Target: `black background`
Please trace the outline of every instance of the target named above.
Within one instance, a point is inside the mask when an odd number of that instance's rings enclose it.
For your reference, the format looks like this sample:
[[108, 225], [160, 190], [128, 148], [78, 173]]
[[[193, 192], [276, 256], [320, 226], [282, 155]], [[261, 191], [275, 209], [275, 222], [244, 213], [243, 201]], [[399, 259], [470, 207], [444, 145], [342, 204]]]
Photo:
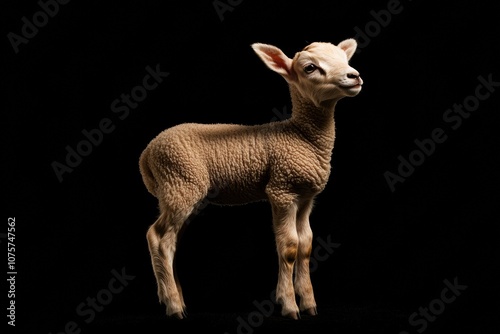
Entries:
[[[268, 332], [383, 333], [417, 332], [422, 326], [410, 326], [408, 317], [441, 296], [445, 279], [468, 287], [423, 331], [427, 333], [497, 333], [499, 304], [498, 198], [499, 174], [498, 88], [454, 131], [443, 119], [444, 112], [475, 93], [479, 76], [498, 82], [498, 15], [492, 5], [474, 1], [449, 2], [400, 1], [401, 13], [392, 15], [386, 26], [374, 25], [373, 11], [385, 10], [391, 1], [243, 1], [219, 17], [211, 0], [194, 2], [122, 1], [112, 4], [99, 1], [72, 1], [59, 7], [59, 12], [15, 53], [7, 33], [21, 34], [23, 15], [31, 20], [40, 7], [35, 1], [2, 3], [2, 43], [3, 139], [4, 218], [16, 217], [16, 329], [58, 334], [72, 320], [83, 333], [134, 331], [170, 333], [183, 330], [225, 333]], [[144, 189], [138, 168], [138, 157], [149, 141], [163, 129], [183, 122], [260, 124], [273, 120], [292, 109], [285, 80], [265, 67], [249, 46], [257, 41], [278, 46], [290, 57], [312, 41], [338, 42], [351, 36], [366, 44], [350, 61], [366, 82], [359, 96], [338, 102], [336, 113], [337, 138], [332, 160], [332, 173], [326, 189], [317, 199], [311, 222], [315, 237], [341, 244], [311, 274], [320, 316], [294, 321], [280, 318], [278, 308], [258, 326], [242, 328], [239, 321], [256, 314], [255, 302], [267, 300], [277, 281], [277, 259], [267, 202], [235, 207], [207, 206], [190, 224], [178, 249], [178, 268], [190, 317], [183, 322], [165, 318], [163, 305], [159, 305], [144, 232], [157, 216], [156, 200]], [[95, 129], [103, 118], [110, 118], [115, 128], [59, 183], [51, 165], [54, 161], [64, 163], [67, 145], [73, 148], [84, 138], [81, 131]], [[435, 128], [443, 128], [448, 138], [392, 192], [383, 175], [387, 170], [397, 174], [400, 155], [406, 158], [417, 148], [414, 139], [427, 140]], [[142, 83], [147, 67], [157, 67], [170, 75], [121, 121], [110, 107], [113, 101]], [[77, 311], [77, 306], [107, 288], [115, 270], [134, 277], [88, 324]], [[371, 30], [370, 42], [359, 40], [355, 28], [365, 32], [368, 24]]]

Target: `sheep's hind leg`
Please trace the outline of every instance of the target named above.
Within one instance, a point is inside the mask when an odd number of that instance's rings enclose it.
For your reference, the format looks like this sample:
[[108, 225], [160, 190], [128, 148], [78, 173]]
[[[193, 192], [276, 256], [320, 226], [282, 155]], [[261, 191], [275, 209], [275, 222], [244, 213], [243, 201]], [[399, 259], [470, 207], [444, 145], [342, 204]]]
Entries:
[[297, 209], [295, 202], [285, 206], [280, 206], [272, 203], [273, 223], [279, 260], [279, 267], [278, 282], [276, 292], [276, 301], [281, 304], [282, 308], [281, 312], [283, 316], [289, 317], [297, 320], [299, 316], [299, 309], [295, 300], [295, 294], [293, 284], [293, 268], [297, 257], [298, 239], [295, 222]]
[[[179, 295], [181, 304], [183, 311], [183, 315], [185, 316], [187, 315], [186, 310], [186, 306], [184, 300], [183, 294], [179, 279], [177, 274], [177, 270], [176, 266], [177, 256], [176, 258], [175, 256], [173, 265], [174, 273], [174, 277], [176, 285]], [[182, 226], [178, 234], [177, 235], [177, 244], [179, 244], [179, 240], [181, 239], [182, 235], [185, 230], [187, 226], [187, 225], [186, 221]]]
[[158, 227], [166, 224], [166, 220], [168, 219], [165, 214], [162, 213], [153, 225], [151, 225], [147, 232], [146, 236], [147, 240], [152, 263], [152, 265], [157, 284], [157, 292], [160, 304], [161, 303], [167, 300], [167, 287], [166, 283], [167, 269], [165, 265], [165, 257], [162, 251], [160, 251], [160, 243], [162, 236], [161, 232]]
[[[174, 316], [181, 319], [185, 317], [185, 306], [179, 281], [173, 269], [174, 259], [180, 230], [191, 213], [200, 196], [193, 196], [192, 200], [184, 202], [184, 208], [174, 208], [170, 205], [160, 202], [160, 209], [161, 213], [159, 219], [148, 229], [147, 238], [154, 271], [158, 286], [158, 295], [161, 303], [166, 304], [166, 312], [168, 316]], [[188, 205], [185, 203], [193, 203], [193, 205]]]
[[298, 247], [297, 262], [295, 266], [295, 279], [294, 284], [296, 293], [300, 298], [300, 310], [308, 314], [313, 315], [317, 314], [316, 304], [314, 296], [312, 284], [310, 278], [310, 258], [312, 247], [313, 234], [309, 222], [309, 216], [312, 209], [313, 200], [311, 199], [300, 203], [297, 215], [297, 231], [299, 243]]
[[148, 230], [147, 235], [148, 244], [152, 260], [153, 268], [157, 282], [158, 290], [158, 295], [160, 303], [164, 303], [167, 309], [166, 312], [169, 317], [173, 315], [182, 320], [184, 312], [181, 299], [174, 276], [173, 267], [173, 262], [176, 246], [176, 229], [175, 225], [179, 224], [169, 215], [162, 213], [159, 218]]

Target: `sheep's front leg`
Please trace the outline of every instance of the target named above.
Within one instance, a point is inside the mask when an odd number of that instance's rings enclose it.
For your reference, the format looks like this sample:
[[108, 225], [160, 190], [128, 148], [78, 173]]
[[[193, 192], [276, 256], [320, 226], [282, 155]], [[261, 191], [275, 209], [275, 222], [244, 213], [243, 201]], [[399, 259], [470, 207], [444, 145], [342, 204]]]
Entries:
[[294, 284], [296, 293], [300, 298], [300, 310], [311, 315], [316, 315], [317, 313], [312, 284], [310, 278], [310, 257], [312, 250], [313, 233], [312, 232], [309, 221], [309, 216], [312, 209], [313, 200], [311, 199], [300, 203], [297, 214], [297, 232], [299, 241], [297, 258], [297, 262], [295, 266], [295, 280]]
[[295, 295], [293, 283], [293, 269], [297, 257], [298, 247], [298, 238], [296, 226], [296, 219], [297, 207], [295, 203], [291, 203], [288, 205], [283, 206], [272, 204], [273, 214], [273, 223], [279, 259], [279, 267], [278, 282], [276, 292], [276, 301], [282, 305], [282, 315], [298, 320], [299, 310], [295, 300]]

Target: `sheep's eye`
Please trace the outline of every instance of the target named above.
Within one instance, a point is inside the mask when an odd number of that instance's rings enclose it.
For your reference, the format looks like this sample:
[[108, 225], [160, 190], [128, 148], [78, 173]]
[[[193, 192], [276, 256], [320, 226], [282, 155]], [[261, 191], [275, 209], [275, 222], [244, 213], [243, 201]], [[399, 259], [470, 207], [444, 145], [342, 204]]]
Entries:
[[317, 68], [314, 64], [310, 64], [304, 67], [304, 69], [305, 73], [309, 74], [315, 71]]

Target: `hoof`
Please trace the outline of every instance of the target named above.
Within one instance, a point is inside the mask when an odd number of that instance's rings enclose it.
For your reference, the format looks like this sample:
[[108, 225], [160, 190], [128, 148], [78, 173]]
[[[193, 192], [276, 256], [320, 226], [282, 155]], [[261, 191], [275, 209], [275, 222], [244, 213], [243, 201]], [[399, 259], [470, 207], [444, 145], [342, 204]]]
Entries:
[[304, 313], [312, 316], [316, 316], [318, 314], [317, 309], [316, 307], [312, 307], [307, 309], [306, 310], [305, 308]]
[[294, 320], [298, 320], [300, 317], [300, 316], [299, 312], [291, 312], [289, 313], [283, 314], [284, 317], [289, 318]]
[[167, 314], [167, 315], [169, 318], [181, 320], [185, 318], [187, 318], [187, 314], [185, 310], [183, 308], [181, 311], [169, 313], [168, 311]]
[[181, 320], [185, 318], [185, 314], [182, 312], [179, 312], [172, 314], [171, 317], [177, 319]]

